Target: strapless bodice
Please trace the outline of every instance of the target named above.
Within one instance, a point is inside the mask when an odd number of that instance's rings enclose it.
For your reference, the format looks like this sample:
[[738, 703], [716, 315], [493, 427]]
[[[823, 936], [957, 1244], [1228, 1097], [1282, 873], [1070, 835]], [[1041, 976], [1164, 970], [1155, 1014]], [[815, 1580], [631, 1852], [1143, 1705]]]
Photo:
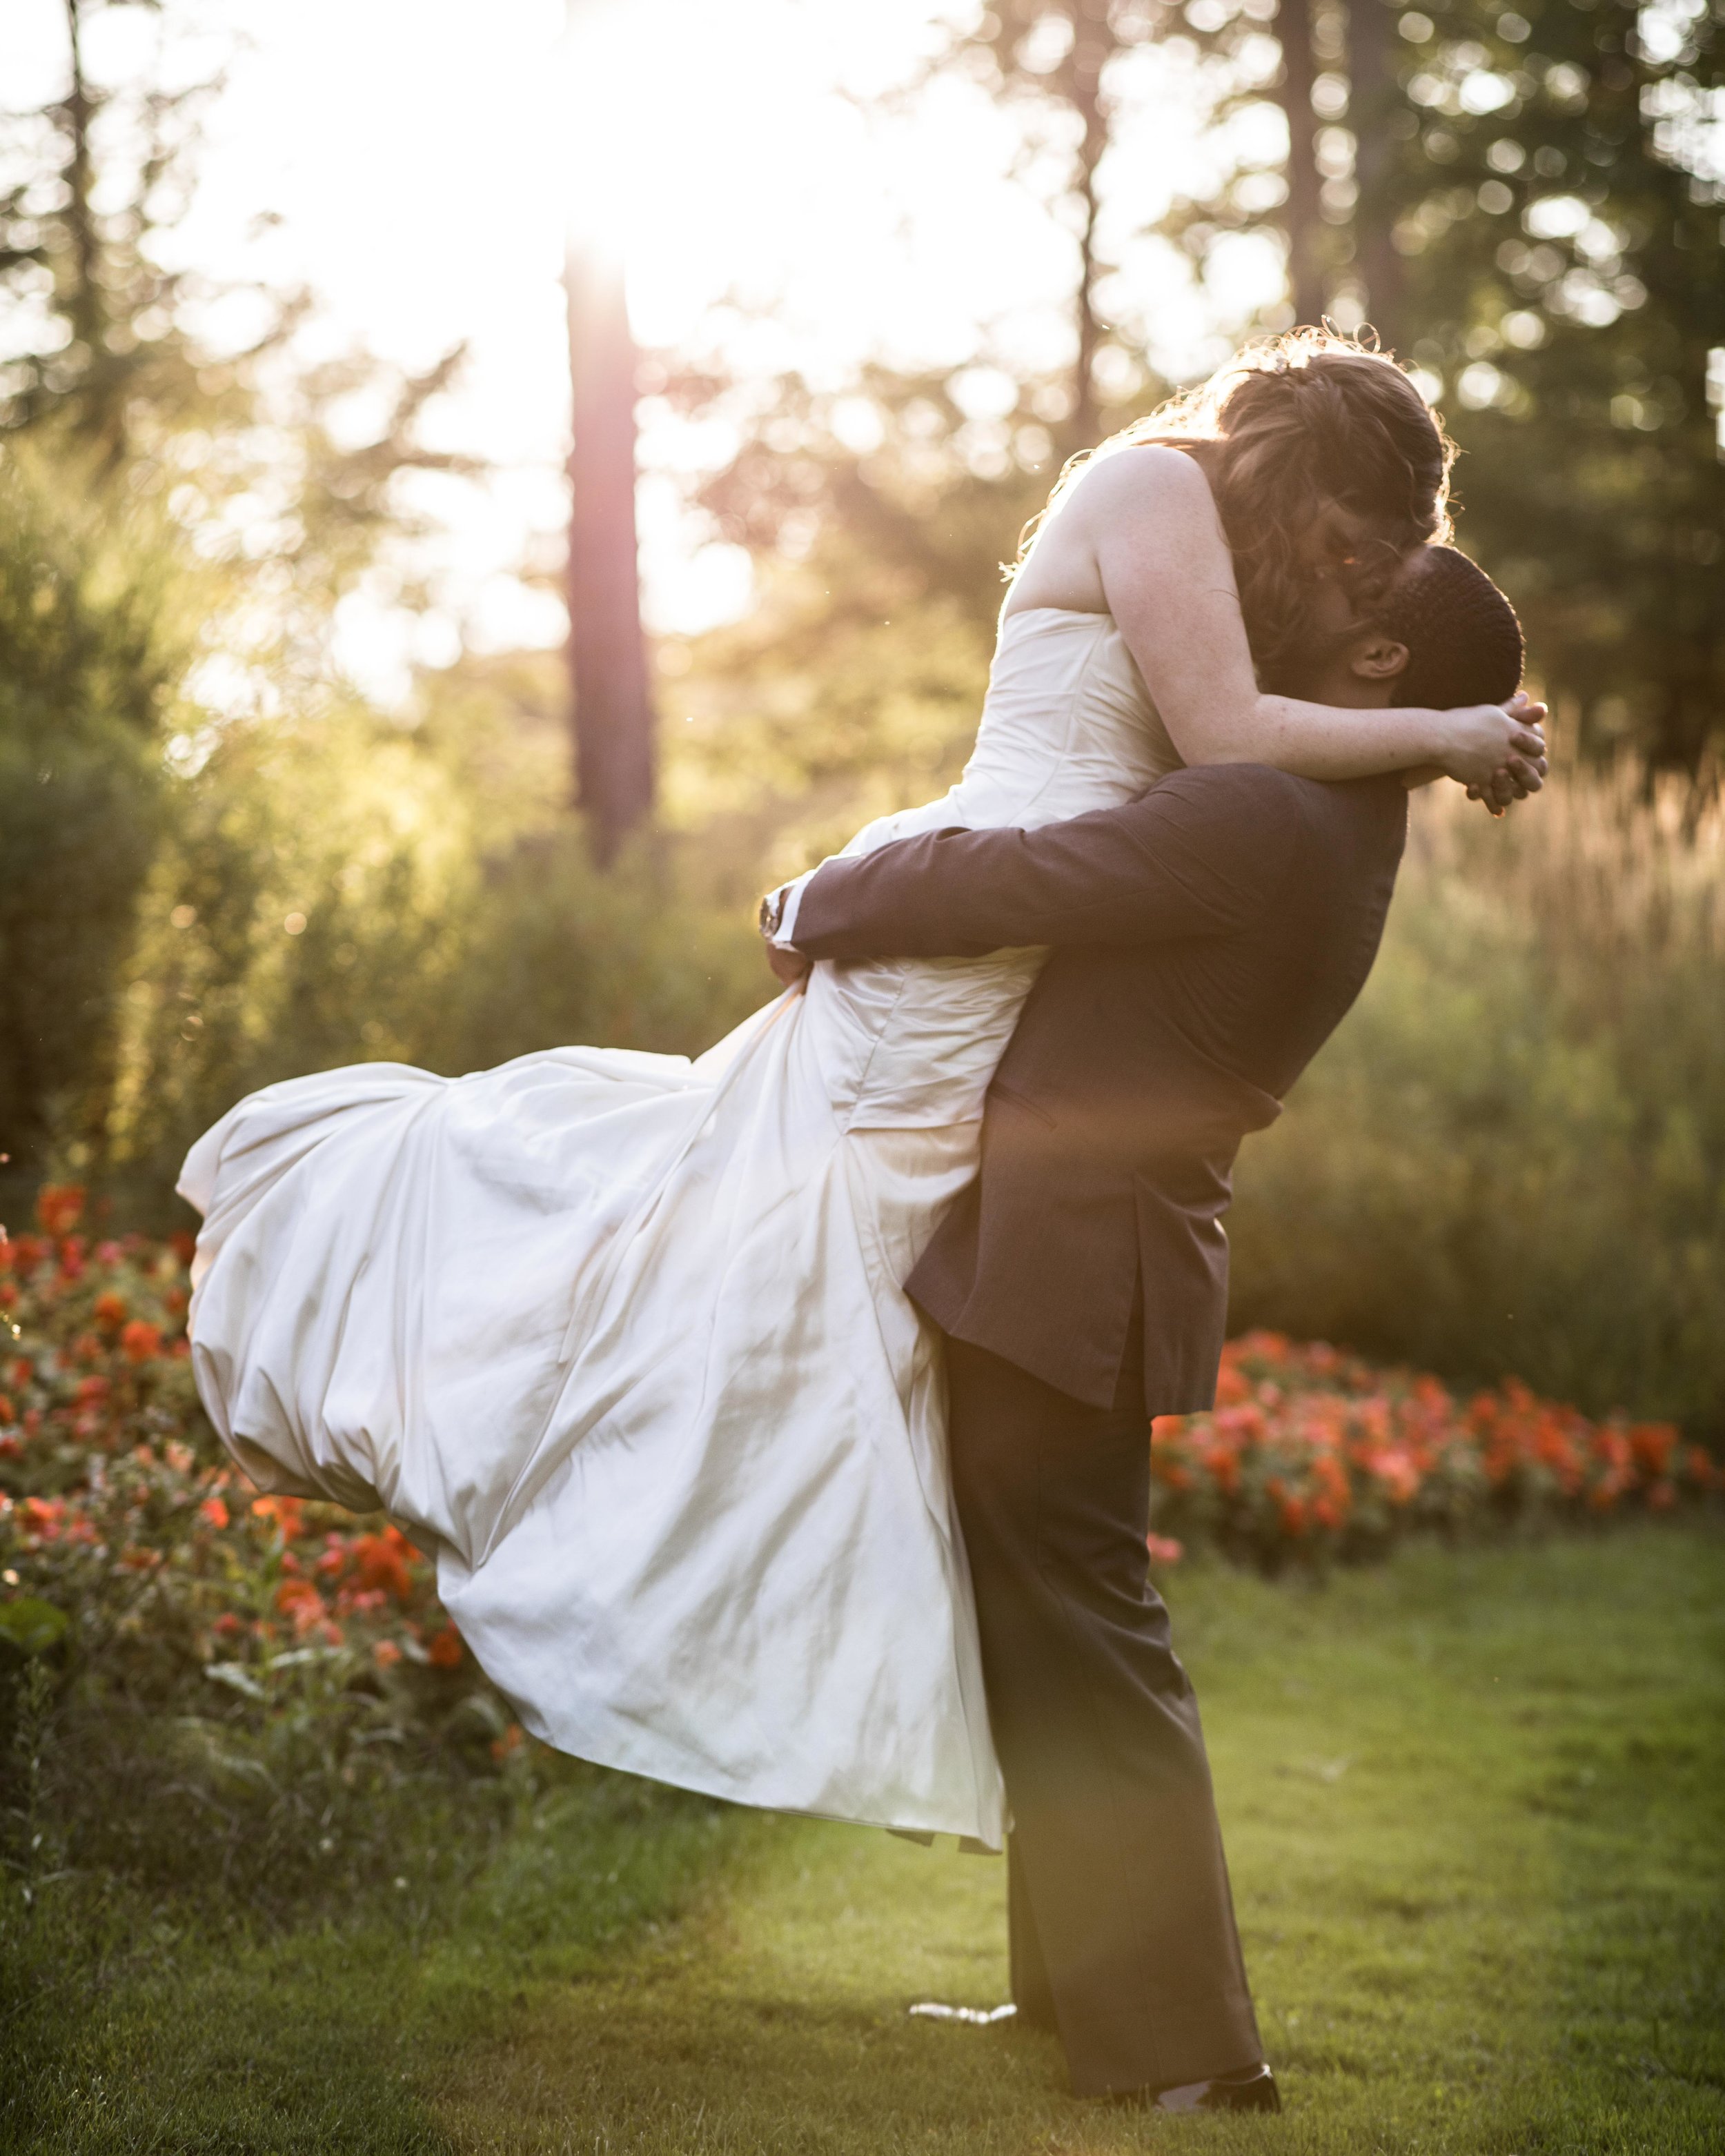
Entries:
[[[1182, 762], [1112, 616], [1054, 608], [1025, 608], [1003, 619], [975, 747], [960, 781], [937, 800], [875, 819], [842, 850], [852, 856], [933, 829], [1034, 828], [1125, 803]], [[805, 1019], [835, 1110], [845, 1128], [958, 1125], [979, 1119], [986, 1090], [1045, 952], [1004, 951], [980, 960], [881, 961], [818, 966], [809, 984]]]
[[851, 855], [932, 828], [1034, 827], [1124, 803], [1182, 763], [1124, 639], [1111, 615], [1042, 607], [1008, 613], [1002, 624], [975, 747], [961, 779], [942, 798], [866, 825], [842, 851]]

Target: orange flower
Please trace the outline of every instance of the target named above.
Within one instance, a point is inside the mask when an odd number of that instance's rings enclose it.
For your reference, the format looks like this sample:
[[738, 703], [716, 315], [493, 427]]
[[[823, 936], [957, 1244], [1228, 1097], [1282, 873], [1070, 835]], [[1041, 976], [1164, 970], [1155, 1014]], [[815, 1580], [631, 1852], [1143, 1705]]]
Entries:
[[54, 1236], [64, 1235], [79, 1222], [84, 1209], [85, 1193], [83, 1188], [76, 1185], [44, 1185], [39, 1195], [36, 1205], [37, 1222], [45, 1234]]
[[321, 1595], [310, 1581], [301, 1578], [290, 1578], [282, 1581], [275, 1597], [275, 1607], [292, 1621], [297, 1635], [302, 1635], [326, 1620], [328, 1613]]
[[112, 1330], [119, 1327], [126, 1318], [128, 1306], [124, 1298], [115, 1291], [108, 1290], [98, 1296], [94, 1306], [94, 1313], [98, 1323], [105, 1329]]
[[161, 1353], [162, 1335], [160, 1327], [142, 1319], [134, 1319], [126, 1324], [121, 1334], [121, 1348], [126, 1358], [136, 1365], [151, 1359]]
[[0, 1425], [9, 1425], [16, 1420], [16, 1412], [13, 1401], [5, 1394], [0, 1393]]
[[223, 1499], [218, 1496], [212, 1496], [203, 1500], [198, 1508], [200, 1514], [209, 1524], [219, 1529], [228, 1527], [230, 1517], [228, 1509]]
[[368, 1589], [384, 1589], [403, 1603], [411, 1599], [414, 1584], [411, 1567], [416, 1551], [400, 1531], [391, 1525], [380, 1534], [357, 1536], [351, 1548], [362, 1586]]
[[521, 1749], [526, 1742], [525, 1732], [521, 1725], [511, 1722], [501, 1738], [495, 1740], [490, 1748], [493, 1758], [501, 1763], [506, 1761]]
[[253, 1516], [262, 1520], [275, 1522], [285, 1541], [292, 1541], [301, 1531], [302, 1500], [290, 1496], [266, 1496], [254, 1501], [250, 1508]]
[[402, 1659], [402, 1650], [398, 1645], [390, 1640], [380, 1640], [373, 1643], [372, 1652], [374, 1659], [380, 1667], [388, 1669], [399, 1663]]
[[452, 1625], [437, 1633], [430, 1641], [427, 1650], [429, 1661], [436, 1667], [451, 1669], [459, 1666], [463, 1658], [463, 1645], [459, 1634]]

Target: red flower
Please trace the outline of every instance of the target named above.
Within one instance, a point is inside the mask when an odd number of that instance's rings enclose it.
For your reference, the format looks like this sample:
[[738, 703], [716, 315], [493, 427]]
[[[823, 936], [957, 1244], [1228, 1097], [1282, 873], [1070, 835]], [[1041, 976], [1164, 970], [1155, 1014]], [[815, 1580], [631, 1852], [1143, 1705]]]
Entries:
[[463, 1645], [459, 1634], [452, 1625], [437, 1633], [429, 1642], [427, 1651], [429, 1661], [435, 1666], [448, 1670], [459, 1666], [463, 1658]]
[[1147, 1537], [1147, 1547], [1152, 1563], [1172, 1565], [1179, 1562], [1184, 1555], [1184, 1545], [1177, 1538], [1163, 1537], [1153, 1532]]
[[213, 1527], [219, 1529], [228, 1527], [230, 1516], [228, 1507], [223, 1499], [218, 1495], [205, 1498], [198, 1507], [201, 1516]]
[[126, 1318], [128, 1306], [124, 1298], [115, 1291], [108, 1290], [98, 1296], [94, 1306], [94, 1314], [99, 1324], [105, 1330], [116, 1329]]
[[402, 1650], [398, 1645], [390, 1640], [380, 1640], [373, 1643], [372, 1651], [374, 1659], [380, 1667], [388, 1669], [402, 1661]]

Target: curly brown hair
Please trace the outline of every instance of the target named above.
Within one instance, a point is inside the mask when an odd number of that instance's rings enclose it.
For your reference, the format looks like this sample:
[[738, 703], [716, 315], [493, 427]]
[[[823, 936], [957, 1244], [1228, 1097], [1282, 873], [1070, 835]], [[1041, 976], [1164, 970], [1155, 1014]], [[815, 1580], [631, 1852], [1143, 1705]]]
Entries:
[[[1455, 452], [1440, 420], [1392, 355], [1330, 331], [1300, 328], [1242, 351], [1209, 379], [1068, 462], [1043, 512], [1025, 528], [1019, 562], [1044, 519], [1094, 459], [1140, 444], [1168, 444], [1195, 454], [1206, 471], [1233, 557], [1248, 639], [1260, 676], [1273, 675], [1300, 648], [1314, 583], [1327, 570], [1344, 578], [1357, 613], [1371, 609], [1412, 547], [1449, 536], [1448, 478]], [[1305, 542], [1329, 507], [1340, 506], [1367, 521], [1370, 538], [1351, 555], [1321, 567], [1310, 561]]]

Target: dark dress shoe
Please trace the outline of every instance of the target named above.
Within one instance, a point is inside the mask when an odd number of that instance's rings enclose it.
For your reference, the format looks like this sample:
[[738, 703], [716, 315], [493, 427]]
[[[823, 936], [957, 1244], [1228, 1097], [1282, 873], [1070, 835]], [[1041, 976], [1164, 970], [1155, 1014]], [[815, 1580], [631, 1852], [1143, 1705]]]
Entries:
[[1139, 2099], [1147, 2107], [1163, 2112], [1178, 2114], [1227, 2112], [1278, 2112], [1281, 2107], [1278, 2088], [1271, 2069], [1265, 2064], [1255, 2068], [1163, 2090], [1154, 2094], [1145, 2091]]

